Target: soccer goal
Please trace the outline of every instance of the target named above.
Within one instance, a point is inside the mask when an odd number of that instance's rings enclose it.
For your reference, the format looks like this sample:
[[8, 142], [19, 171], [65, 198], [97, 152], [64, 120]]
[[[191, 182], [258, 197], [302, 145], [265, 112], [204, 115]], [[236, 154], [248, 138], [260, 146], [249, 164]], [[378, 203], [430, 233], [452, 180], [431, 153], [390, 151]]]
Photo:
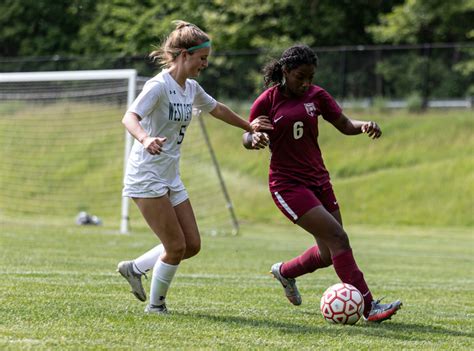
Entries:
[[[133, 139], [120, 123], [123, 115], [146, 80], [138, 78], [135, 69], [117, 70], [12, 73], [0, 73], [0, 201], [0, 220], [41, 222], [64, 224], [75, 223], [75, 217], [79, 212], [84, 211], [101, 219], [104, 226], [119, 227], [122, 233], [128, 233], [131, 227], [136, 228], [146, 226], [137, 210], [129, 204], [128, 198], [121, 198], [124, 164], [128, 157]], [[238, 233], [238, 223], [207, 133], [203, 117], [197, 112], [189, 129], [182, 150], [181, 167], [183, 180], [186, 184], [201, 231], [213, 235]]]

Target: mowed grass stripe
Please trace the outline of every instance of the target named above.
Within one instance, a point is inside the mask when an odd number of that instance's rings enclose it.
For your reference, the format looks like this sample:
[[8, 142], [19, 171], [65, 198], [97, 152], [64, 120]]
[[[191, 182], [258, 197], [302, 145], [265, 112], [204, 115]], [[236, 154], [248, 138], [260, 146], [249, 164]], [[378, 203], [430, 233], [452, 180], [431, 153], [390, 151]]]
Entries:
[[[474, 284], [472, 273], [472, 233], [469, 229], [392, 227], [384, 226], [348, 226], [356, 257], [375, 296], [388, 299], [402, 298], [404, 308], [389, 322], [374, 326], [359, 324], [353, 327], [332, 326], [323, 321], [319, 312], [319, 299], [325, 288], [339, 280], [331, 267], [300, 278], [298, 282], [304, 305], [295, 308], [288, 303], [279, 284], [266, 273], [273, 262], [289, 258], [303, 251], [311, 242], [310, 236], [288, 224], [257, 224], [243, 224], [242, 234], [237, 237], [203, 237], [203, 250], [197, 257], [183, 262], [170, 291], [168, 302], [172, 315], [162, 318], [143, 314], [144, 304], [133, 298], [125, 281], [114, 271], [117, 261], [134, 257], [157, 243], [148, 230], [129, 235], [111, 234], [108, 228], [56, 227], [50, 228], [4, 224], [9, 236], [0, 236], [0, 262], [4, 279], [0, 287], [0, 347], [10, 349], [125, 349], [236, 350], [259, 349], [275, 350], [292, 349], [312, 350], [317, 349], [473, 349]], [[144, 280], [147, 291], [151, 280]]]

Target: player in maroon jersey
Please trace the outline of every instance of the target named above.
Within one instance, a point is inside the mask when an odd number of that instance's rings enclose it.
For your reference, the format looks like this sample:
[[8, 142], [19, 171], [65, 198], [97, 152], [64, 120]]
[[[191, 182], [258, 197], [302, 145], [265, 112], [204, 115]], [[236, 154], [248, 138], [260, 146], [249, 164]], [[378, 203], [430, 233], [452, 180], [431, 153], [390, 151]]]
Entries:
[[[263, 115], [268, 116], [274, 128], [268, 132], [270, 143], [271, 157], [269, 175], [269, 187], [275, 204], [288, 218], [314, 236], [316, 245], [308, 249], [299, 256], [285, 262], [274, 263], [270, 272], [281, 283], [290, 302], [295, 305], [300, 305], [302, 301], [296, 285], [295, 278], [318, 269], [332, 265], [342, 282], [353, 285], [363, 294], [365, 306], [364, 316], [367, 321], [380, 322], [390, 318], [402, 305], [400, 300], [385, 305], [374, 300], [363, 276], [354, 259], [348, 236], [343, 228], [338, 204], [332, 188], [329, 174], [325, 166], [317, 140], [318, 134], [318, 116], [322, 117], [345, 135], [355, 135], [363, 133], [376, 140], [382, 133], [377, 123], [370, 121], [360, 121], [351, 119], [346, 116], [331, 95], [322, 88], [312, 84], [318, 61], [316, 54], [306, 45], [296, 45], [286, 50], [279, 59], [268, 64], [264, 69], [264, 78], [267, 89], [256, 99], [251, 108], [249, 121]], [[246, 148], [252, 149], [252, 141], [255, 136], [250, 133], [244, 133], [243, 143]]]

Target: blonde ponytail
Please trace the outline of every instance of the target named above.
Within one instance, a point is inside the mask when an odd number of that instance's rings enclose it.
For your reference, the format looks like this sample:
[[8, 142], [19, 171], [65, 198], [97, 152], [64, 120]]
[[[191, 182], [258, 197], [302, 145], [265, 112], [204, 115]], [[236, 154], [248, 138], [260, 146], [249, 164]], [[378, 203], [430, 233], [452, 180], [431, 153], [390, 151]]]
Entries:
[[158, 61], [159, 64], [165, 67], [169, 67], [181, 53], [183, 51], [200, 45], [206, 42], [210, 42], [209, 36], [202, 30], [194, 24], [180, 20], [176, 20], [172, 22], [175, 26], [175, 28], [168, 36], [157, 50], [152, 51], [149, 55], [150, 59], [154, 62]]

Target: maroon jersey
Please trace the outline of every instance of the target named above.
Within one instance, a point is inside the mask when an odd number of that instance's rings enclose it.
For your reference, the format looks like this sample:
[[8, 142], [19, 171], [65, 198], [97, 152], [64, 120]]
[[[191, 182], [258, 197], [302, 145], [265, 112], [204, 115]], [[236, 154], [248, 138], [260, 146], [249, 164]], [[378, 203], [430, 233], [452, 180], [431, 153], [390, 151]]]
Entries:
[[321, 186], [330, 180], [328, 171], [326, 169], [317, 140], [318, 136], [318, 116], [322, 116], [326, 121], [336, 121], [340, 116], [342, 111], [332, 96], [320, 87], [312, 85], [302, 97], [294, 98], [288, 98], [281, 94], [277, 86], [272, 87], [263, 92], [256, 100], [251, 108], [249, 120], [251, 121], [262, 114], [269, 117], [275, 129], [269, 132], [271, 156], [269, 179], [270, 191], [281, 191], [297, 184], [308, 186]]

